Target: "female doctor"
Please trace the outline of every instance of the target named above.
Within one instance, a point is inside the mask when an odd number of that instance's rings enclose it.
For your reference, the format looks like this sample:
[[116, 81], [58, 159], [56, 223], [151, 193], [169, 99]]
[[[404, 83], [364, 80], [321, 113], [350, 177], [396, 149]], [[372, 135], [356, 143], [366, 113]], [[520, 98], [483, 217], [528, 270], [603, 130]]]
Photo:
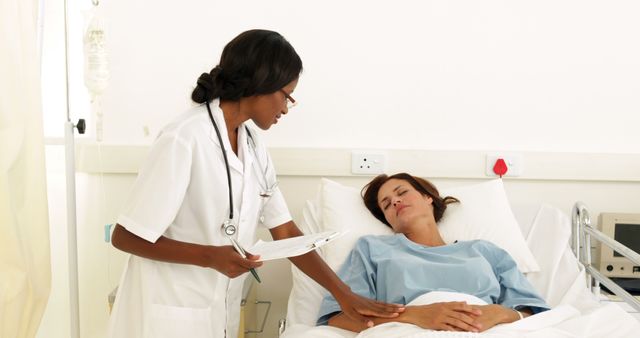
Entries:
[[[262, 265], [258, 256], [247, 253], [245, 260], [231, 245], [233, 240], [245, 248], [255, 242], [257, 225], [267, 226], [274, 240], [303, 235], [292, 220], [282, 195], [276, 184], [276, 173], [266, 147], [244, 122], [251, 119], [260, 129], [267, 130], [289, 111], [295, 101], [292, 95], [302, 69], [302, 62], [293, 48], [279, 33], [265, 30], [250, 30], [239, 35], [225, 46], [218, 65], [211, 72], [200, 75], [191, 99], [199, 104], [167, 125], [156, 139], [119, 217], [111, 240], [115, 247], [131, 254], [121, 280], [109, 327], [109, 337], [237, 337], [238, 333], [241, 293], [246, 272]], [[382, 303], [356, 295], [336, 275], [315, 252], [290, 259], [295, 265], [329, 291], [335, 297], [344, 313], [355, 320], [372, 325], [371, 317], [394, 318], [405, 309], [399, 305]]]

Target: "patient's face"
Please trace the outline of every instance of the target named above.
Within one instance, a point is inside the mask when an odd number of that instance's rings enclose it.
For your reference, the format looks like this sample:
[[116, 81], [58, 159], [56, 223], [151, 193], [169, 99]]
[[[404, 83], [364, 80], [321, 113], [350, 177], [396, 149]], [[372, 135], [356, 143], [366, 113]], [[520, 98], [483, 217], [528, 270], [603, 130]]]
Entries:
[[410, 232], [424, 221], [431, 221], [435, 222], [433, 214], [433, 201], [431, 197], [423, 195], [418, 191], [407, 181], [398, 179], [391, 179], [382, 185], [378, 193], [378, 204], [384, 214], [386, 219], [393, 228], [395, 232], [404, 233]]

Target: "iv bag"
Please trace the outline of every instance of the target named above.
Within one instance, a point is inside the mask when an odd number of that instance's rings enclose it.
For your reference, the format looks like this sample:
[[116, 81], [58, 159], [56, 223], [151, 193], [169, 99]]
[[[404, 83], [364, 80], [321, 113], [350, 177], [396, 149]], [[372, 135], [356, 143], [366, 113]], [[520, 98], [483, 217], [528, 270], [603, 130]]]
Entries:
[[107, 86], [109, 78], [108, 59], [108, 54], [106, 48], [106, 39], [103, 22], [97, 13], [94, 5], [88, 14], [88, 23], [83, 40], [84, 44], [84, 75], [85, 85], [93, 96], [100, 95]]
[[87, 13], [86, 17], [88, 24], [83, 38], [84, 46], [84, 82], [90, 94], [91, 100], [91, 109], [95, 117], [95, 122], [96, 140], [101, 143], [103, 136], [103, 115], [101, 103], [101, 95], [108, 84], [109, 77], [108, 60], [108, 54], [106, 48], [106, 37], [104, 29], [104, 24], [97, 13], [97, 6], [94, 5]]

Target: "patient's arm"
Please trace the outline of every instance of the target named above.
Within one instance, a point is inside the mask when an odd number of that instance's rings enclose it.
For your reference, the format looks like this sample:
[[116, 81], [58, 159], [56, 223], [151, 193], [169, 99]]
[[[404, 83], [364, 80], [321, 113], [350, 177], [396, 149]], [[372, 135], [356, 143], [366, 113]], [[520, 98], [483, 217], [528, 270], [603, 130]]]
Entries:
[[[475, 318], [482, 315], [482, 311], [469, 305], [465, 302], [444, 302], [418, 306], [407, 306], [404, 312], [395, 318], [371, 318], [375, 325], [391, 322], [400, 322], [413, 324], [426, 329], [454, 331], [466, 331], [479, 332], [480, 328], [475, 325]], [[362, 331], [368, 328], [364, 323], [353, 320], [341, 313], [329, 318], [329, 325], [356, 332]]]

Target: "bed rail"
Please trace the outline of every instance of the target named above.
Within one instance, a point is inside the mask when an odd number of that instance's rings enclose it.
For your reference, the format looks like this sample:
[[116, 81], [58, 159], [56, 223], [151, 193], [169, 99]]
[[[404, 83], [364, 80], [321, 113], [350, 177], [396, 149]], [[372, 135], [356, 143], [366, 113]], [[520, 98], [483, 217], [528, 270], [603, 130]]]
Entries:
[[619, 286], [609, 278], [600, 273], [592, 264], [591, 251], [591, 241], [592, 237], [596, 240], [618, 252], [636, 264], [640, 266], [640, 255], [619, 242], [614, 240], [592, 226], [590, 216], [586, 205], [579, 201], [575, 203], [572, 212], [572, 233], [571, 246], [574, 253], [578, 259], [585, 267], [588, 277], [588, 286], [595, 295], [599, 294], [600, 287], [600, 283], [603, 284], [616, 295], [620, 297], [634, 308], [640, 311], [640, 301]]

